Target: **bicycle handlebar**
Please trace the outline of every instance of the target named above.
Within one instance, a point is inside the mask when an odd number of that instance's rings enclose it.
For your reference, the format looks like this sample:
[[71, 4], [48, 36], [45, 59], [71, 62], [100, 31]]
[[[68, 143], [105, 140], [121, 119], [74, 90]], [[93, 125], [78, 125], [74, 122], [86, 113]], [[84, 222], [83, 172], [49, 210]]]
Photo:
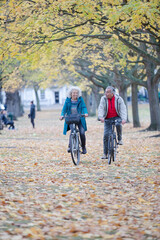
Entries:
[[122, 123], [122, 120], [120, 119], [105, 119], [105, 122], [108, 122], [110, 124]]
[[[76, 114], [79, 115], [81, 117], [85, 117], [85, 114]], [[67, 114], [66, 116], [62, 116], [62, 120], [66, 118]]]
[[[108, 118], [110, 119], [104, 119], [104, 121], [109, 123], [110, 124], [122, 123], [122, 120], [120, 119], [112, 119]], [[102, 121], [99, 119], [98, 117], [98, 121]]]

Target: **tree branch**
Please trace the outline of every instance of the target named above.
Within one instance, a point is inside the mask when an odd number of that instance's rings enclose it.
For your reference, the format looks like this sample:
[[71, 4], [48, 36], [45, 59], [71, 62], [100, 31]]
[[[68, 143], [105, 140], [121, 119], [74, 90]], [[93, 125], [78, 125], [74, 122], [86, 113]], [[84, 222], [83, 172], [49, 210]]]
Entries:
[[54, 24], [49, 23], [49, 25], [58, 29], [61, 31], [62, 31], [66, 32], [64, 31], [69, 30], [77, 27], [82, 26], [88, 23], [90, 21], [88, 20], [84, 22], [83, 23], [74, 25], [74, 26], [63, 28], [56, 27]]
[[114, 31], [114, 32], [118, 37], [121, 42], [122, 42], [131, 49], [136, 52], [149, 61], [151, 61], [155, 63], [156, 65], [160, 65], [160, 60], [152, 56], [146, 52], [136, 46], [120, 36], [118, 32], [117, 34], [117, 31]]
[[[138, 39], [140, 38], [133, 37], [133, 40], [144, 43], [152, 45], [160, 46], [160, 44], [158, 43], [156, 43], [149, 41]], [[126, 36], [131, 37], [131, 34], [127, 33], [124, 31], [118, 28], [114, 28], [116, 29], [116, 31], [120, 32]], [[132, 35], [136, 35], [134, 34], [138, 35], [136, 34], [142, 34], [140, 33], [145, 34], [147, 33], [145, 32], [133, 32]], [[155, 34], [154, 36], [157, 38], [158, 38]]]
[[153, 80], [156, 84], [159, 80], [160, 82], [160, 68], [159, 68], [153, 79]]
[[125, 77], [131, 81], [131, 82], [141, 86], [143, 86], [147, 88], [147, 82], [140, 80], [142, 79], [137, 78], [130, 73], [130, 72], [125, 70], [124, 74], [125, 72]]

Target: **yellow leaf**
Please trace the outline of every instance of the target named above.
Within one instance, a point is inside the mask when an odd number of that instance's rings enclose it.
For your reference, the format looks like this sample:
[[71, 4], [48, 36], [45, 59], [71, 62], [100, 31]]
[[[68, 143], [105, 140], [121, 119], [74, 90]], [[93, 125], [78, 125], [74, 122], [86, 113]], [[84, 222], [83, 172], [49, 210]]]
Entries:
[[143, 198], [139, 197], [141, 198], [138, 198], [139, 202], [143, 203], [146, 202]]
[[34, 179], [28, 179], [29, 182], [34, 182]]
[[74, 202], [73, 205], [79, 205], [81, 203], [79, 202]]

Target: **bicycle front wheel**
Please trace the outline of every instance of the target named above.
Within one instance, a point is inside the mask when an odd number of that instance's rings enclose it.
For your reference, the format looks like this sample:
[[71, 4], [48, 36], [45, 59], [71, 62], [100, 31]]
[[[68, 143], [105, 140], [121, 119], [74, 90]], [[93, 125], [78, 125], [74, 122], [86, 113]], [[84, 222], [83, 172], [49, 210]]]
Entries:
[[79, 137], [75, 135], [71, 135], [71, 154], [72, 160], [74, 164], [74, 165], [78, 165], [80, 161], [80, 156], [79, 141]]
[[113, 161], [116, 161], [117, 147], [117, 142], [115, 137], [113, 140]]
[[108, 139], [108, 163], [110, 166], [111, 163], [112, 158], [113, 160], [113, 152], [114, 154], [113, 145], [113, 135], [110, 135]]

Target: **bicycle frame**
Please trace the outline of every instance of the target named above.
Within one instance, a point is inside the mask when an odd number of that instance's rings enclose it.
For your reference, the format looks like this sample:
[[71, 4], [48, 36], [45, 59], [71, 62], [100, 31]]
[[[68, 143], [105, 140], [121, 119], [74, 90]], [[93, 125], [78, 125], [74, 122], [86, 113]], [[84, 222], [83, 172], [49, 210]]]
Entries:
[[111, 160], [114, 161], [116, 160], [116, 155], [118, 146], [116, 134], [115, 128], [116, 124], [117, 123], [119, 122], [120, 124], [120, 121], [116, 119], [117, 120], [109, 120], [111, 121], [105, 120], [109, 122], [107, 123], [112, 125], [111, 130], [110, 134], [109, 132], [108, 141], [108, 164], [111, 164]]
[[[81, 145], [80, 135], [79, 132], [78, 125], [73, 122], [74, 123], [70, 123], [74, 126], [73, 127], [71, 131], [71, 140], [70, 144], [71, 154], [72, 160], [74, 164], [74, 165], [78, 165], [80, 161]], [[85, 117], [85, 114], [80, 114], [80, 117]], [[63, 118], [65, 118], [64, 116]]]

